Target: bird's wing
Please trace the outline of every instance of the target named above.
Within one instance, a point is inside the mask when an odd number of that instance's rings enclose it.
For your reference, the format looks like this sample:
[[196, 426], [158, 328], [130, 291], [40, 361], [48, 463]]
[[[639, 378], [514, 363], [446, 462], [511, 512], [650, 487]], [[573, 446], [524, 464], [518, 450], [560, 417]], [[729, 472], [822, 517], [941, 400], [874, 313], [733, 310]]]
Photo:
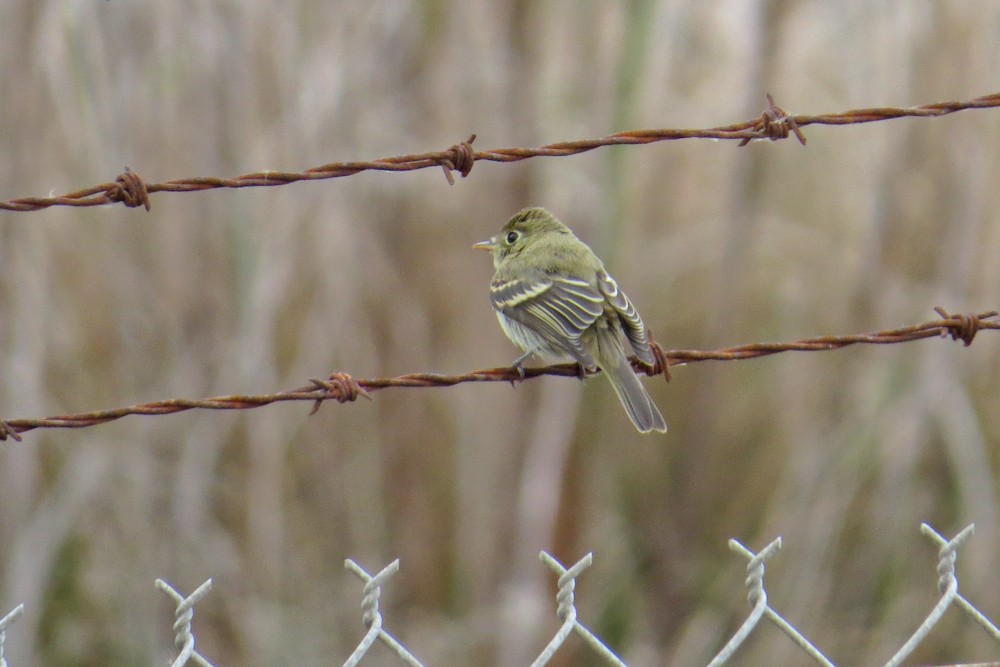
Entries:
[[648, 334], [639, 314], [627, 296], [619, 287], [616, 281], [606, 271], [602, 270], [597, 273], [597, 286], [602, 296], [616, 311], [625, 333], [637, 357], [644, 362], [651, 365], [655, 362], [649, 344]]
[[491, 300], [495, 309], [535, 332], [555, 349], [564, 350], [587, 367], [594, 367], [594, 360], [582, 345], [582, 335], [604, 312], [604, 296], [585, 280], [548, 274], [540, 271], [516, 278], [495, 278], [491, 285]]

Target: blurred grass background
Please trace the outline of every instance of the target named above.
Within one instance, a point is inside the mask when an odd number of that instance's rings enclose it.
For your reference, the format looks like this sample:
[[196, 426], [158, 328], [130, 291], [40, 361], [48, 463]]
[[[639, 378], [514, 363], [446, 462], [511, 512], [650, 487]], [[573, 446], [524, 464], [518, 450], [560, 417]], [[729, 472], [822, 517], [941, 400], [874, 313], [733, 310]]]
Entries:
[[[758, 550], [779, 534], [786, 545], [767, 570], [771, 602], [840, 663], [879, 663], [901, 646], [936, 600], [934, 549], [917, 528], [925, 520], [949, 536], [974, 520], [978, 530], [958, 559], [962, 588], [996, 620], [1000, 618], [998, 469], [1000, 340], [986, 332], [968, 349], [943, 340], [675, 369], [672, 383], [645, 382], [672, 427], [664, 437], [637, 435], [604, 381], [543, 380], [430, 390], [391, 390], [347, 406], [279, 405], [237, 414], [205, 412], [124, 421], [74, 432], [39, 431], [0, 446], [0, 612], [26, 602], [26, 615], [8, 634], [7, 657], [16, 667], [164, 664], [170, 654], [172, 608], [152, 584], [160, 576], [187, 593], [211, 575], [216, 588], [196, 609], [198, 647], [217, 664], [340, 664], [361, 637], [361, 584], [342, 567], [349, 556], [373, 573], [398, 556], [403, 567], [383, 596], [386, 626], [427, 664], [528, 664], [556, 629], [553, 582], [536, 557], [545, 548], [568, 564], [593, 550], [596, 564], [578, 582], [580, 616], [633, 666], [707, 663], [747, 613], [742, 562], [725, 548], [731, 536]], [[1000, 111], [969, 111], [943, 118], [806, 130], [810, 144], [683, 141], [502, 165], [484, 162], [450, 188], [439, 170], [375, 174], [276, 188], [153, 196], [152, 213], [118, 207], [0, 215], [0, 414], [10, 419], [106, 408], [162, 398], [276, 391], [340, 369], [364, 378], [425, 370], [454, 373], [508, 363], [518, 352], [504, 339], [488, 304], [489, 259], [469, 249], [524, 205], [546, 205], [599, 251], [666, 348], [701, 348], [873, 330], [932, 319], [931, 305], [969, 313], [1000, 305]], [[772, 0], [594, 2], [449, 0], [285, 3], [9, 0], [0, 7], [0, 198], [57, 194], [113, 179], [127, 164], [150, 182], [189, 176], [223, 176], [443, 149], [477, 132], [477, 149], [535, 145], [638, 128], [711, 126], [759, 116], [768, 90], [789, 111], [807, 113], [964, 99], [1000, 90], [1000, 5], [984, 0], [959, 3]], [[954, 611], [913, 658], [918, 662], [996, 658], [996, 647]], [[807, 664], [778, 632], [765, 629], [740, 651], [739, 664]], [[559, 664], [591, 664], [575, 642]], [[377, 648], [366, 664], [396, 664]]]

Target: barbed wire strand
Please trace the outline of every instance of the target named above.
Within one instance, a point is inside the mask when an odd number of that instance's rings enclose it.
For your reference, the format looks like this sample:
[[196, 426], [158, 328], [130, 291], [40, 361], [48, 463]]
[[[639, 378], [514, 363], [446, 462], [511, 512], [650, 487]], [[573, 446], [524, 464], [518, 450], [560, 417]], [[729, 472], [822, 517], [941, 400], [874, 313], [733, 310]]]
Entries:
[[364, 583], [362, 607], [363, 611], [363, 623], [368, 629], [367, 633], [349, 657], [344, 663], [344, 667], [356, 667], [377, 639], [387, 646], [404, 662], [412, 667], [423, 667], [421, 663], [397, 640], [383, 628], [383, 619], [378, 607], [382, 586], [388, 578], [399, 570], [399, 559], [395, 560], [373, 576], [351, 559], [347, 559], [344, 567], [359, 577]]
[[587, 554], [575, 564], [567, 569], [557, 560], [543, 550], [540, 554], [541, 561], [558, 576], [557, 607], [557, 617], [562, 623], [556, 634], [532, 664], [532, 667], [542, 667], [549, 662], [571, 633], [576, 632], [585, 642], [590, 647], [609, 664], [619, 667], [628, 667], [607, 645], [578, 620], [574, 594], [576, 579], [583, 571], [590, 567], [593, 561], [592, 553]]
[[928, 635], [933, 627], [938, 623], [951, 604], [955, 603], [991, 635], [995, 641], [1000, 642], [1000, 630], [980, 611], [958, 592], [958, 581], [955, 569], [955, 563], [957, 559], [957, 549], [974, 533], [974, 524], [970, 524], [952, 539], [948, 540], [935, 531], [930, 525], [923, 523], [920, 530], [939, 547], [939, 558], [937, 567], [939, 592], [943, 595], [924, 621], [909, 639], [885, 665], [885, 667], [898, 667]]
[[830, 660], [792, 625], [769, 605], [763, 583], [765, 561], [777, 552], [781, 546], [781, 540], [779, 536], [760, 552], [755, 554], [734, 538], [729, 541], [730, 549], [748, 559], [746, 583], [748, 590], [748, 599], [752, 608], [751, 613], [737, 631], [709, 664], [709, 667], [719, 667], [728, 661], [757, 626], [760, 620], [766, 617], [815, 661], [824, 667], [834, 667], [834, 663]]
[[186, 598], [168, 583], [161, 579], [155, 579], [155, 586], [171, 598], [176, 605], [175, 620], [173, 627], [175, 634], [175, 647], [179, 652], [170, 667], [183, 667], [191, 661], [200, 667], [214, 667], [211, 663], [194, 649], [195, 638], [191, 628], [193, 617], [193, 607], [212, 589], [212, 579], [208, 579]]
[[[574, 364], [559, 364], [551, 366], [523, 368], [502, 367], [481, 370], [459, 375], [431, 373], [415, 373], [389, 378], [356, 379], [344, 372], [333, 373], [328, 379], [310, 379], [310, 386], [264, 395], [231, 395], [197, 399], [176, 398], [106, 410], [54, 416], [40, 419], [0, 419], [0, 442], [9, 438], [20, 441], [21, 433], [40, 428], [83, 428], [114, 421], [130, 415], [166, 415], [194, 409], [221, 410], [252, 409], [279, 402], [294, 401], [311, 401], [314, 413], [324, 401], [333, 400], [343, 403], [353, 401], [360, 397], [370, 398], [371, 392], [392, 387], [424, 388], [452, 386], [469, 382], [516, 382], [541, 376], [580, 377], [580, 367]], [[635, 369], [650, 376], [663, 374], [669, 380], [669, 367], [704, 361], [728, 361], [748, 359], [793, 351], [810, 352], [832, 350], [859, 344], [896, 344], [940, 336], [962, 341], [965, 346], [970, 345], [977, 332], [984, 330], [1000, 330], [1000, 321], [993, 320], [998, 314], [996, 310], [972, 315], [950, 315], [940, 307], [934, 307], [941, 319], [893, 329], [855, 335], [821, 336], [788, 343], [755, 343], [711, 351], [689, 350], [664, 350], [654, 343], [657, 362], [651, 367], [634, 360]]]
[[0, 620], [0, 667], [9, 667], [4, 655], [4, 650], [6, 638], [6, 630], [23, 615], [24, 609], [24, 604], [22, 603], [15, 608]]
[[641, 145], [670, 140], [696, 139], [737, 140], [741, 146], [755, 139], [780, 140], [792, 135], [802, 144], [807, 142], [801, 128], [811, 125], [837, 126], [905, 118], [933, 118], [964, 110], [1000, 107], [1000, 92], [964, 101], [941, 102], [906, 108], [888, 107], [855, 109], [837, 113], [813, 115], [792, 115], [776, 105], [771, 94], [767, 95], [768, 107], [759, 118], [727, 125], [701, 129], [653, 129], [619, 132], [600, 138], [560, 142], [533, 148], [500, 148], [475, 152], [472, 147], [476, 134], [446, 150], [389, 157], [368, 161], [333, 162], [298, 172], [260, 171], [229, 178], [207, 177], [181, 178], [160, 183], [146, 184], [137, 173], [128, 168], [112, 182], [100, 184], [60, 196], [19, 198], [0, 201], [0, 209], [21, 212], [40, 210], [54, 206], [88, 207], [117, 203], [130, 207], [143, 207], [148, 211], [151, 205], [149, 195], [158, 192], [190, 192], [224, 188], [269, 187], [285, 185], [296, 182], [344, 177], [370, 170], [396, 172], [441, 167], [450, 185], [453, 181], [452, 170], [467, 178], [477, 160], [507, 163], [537, 157], [557, 157], [573, 155], [608, 146]]

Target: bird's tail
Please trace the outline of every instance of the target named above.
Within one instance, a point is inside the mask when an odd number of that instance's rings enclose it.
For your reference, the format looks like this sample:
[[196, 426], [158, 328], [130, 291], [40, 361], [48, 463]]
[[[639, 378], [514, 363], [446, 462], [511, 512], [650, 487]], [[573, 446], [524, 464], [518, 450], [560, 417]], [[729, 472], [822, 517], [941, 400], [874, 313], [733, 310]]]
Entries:
[[667, 432], [667, 425], [662, 415], [650, 397], [625, 356], [617, 354], [617, 363], [608, 365], [602, 369], [609, 380], [632, 422], [640, 432], [645, 433], [652, 431]]

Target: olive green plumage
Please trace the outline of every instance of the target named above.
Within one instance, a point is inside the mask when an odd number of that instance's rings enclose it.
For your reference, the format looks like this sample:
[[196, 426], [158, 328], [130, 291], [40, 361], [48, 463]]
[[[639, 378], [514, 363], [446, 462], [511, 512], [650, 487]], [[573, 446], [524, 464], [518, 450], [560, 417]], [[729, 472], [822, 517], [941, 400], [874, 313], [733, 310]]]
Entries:
[[629, 350], [648, 365], [654, 361], [645, 327], [636, 309], [590, 248], [544, 208], [527, 208], [514, 215], [496, 236], [473, 247], [491, 251], [496, 271], [490, 286], [491, 300], [504, 333], [525, 352], [513, 364], [518, 367], [532, 354], [547, 359], [576, 361], [589, 371], [599, 367], [608, 378], [636, 428], [641, 432], [668, 430], [665, 421], [632, 369], [627, 357]]

